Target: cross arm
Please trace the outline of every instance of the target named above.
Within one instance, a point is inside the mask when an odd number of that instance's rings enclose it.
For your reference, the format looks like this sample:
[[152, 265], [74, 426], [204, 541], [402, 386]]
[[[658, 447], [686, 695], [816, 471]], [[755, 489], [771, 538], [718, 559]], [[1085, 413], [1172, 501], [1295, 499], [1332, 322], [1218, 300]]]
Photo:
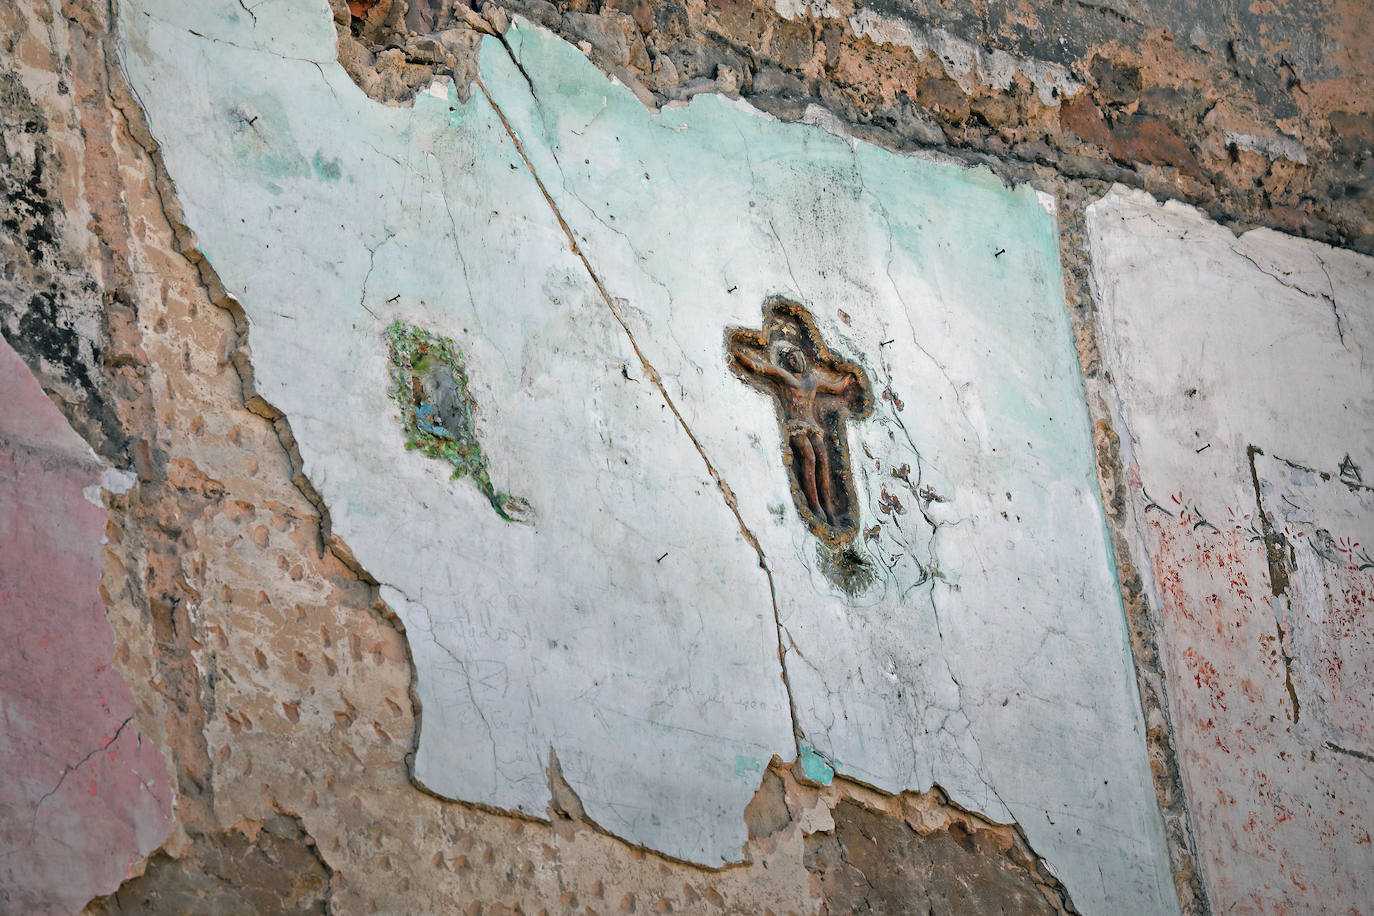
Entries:
[[736, 364], [752, 374], [778, 382], [787, 383], [790, 377], [784, 370], [762, 359], [759, 351], [741, 344], [737, 344], [731, 351], [731, 358]]
[[821, 393], [835, 395], [844, 394], [850, 387], [858, 387], [858, 380], [852, 372], [844, 371], [840, 372], [826, 373], [831, 377], [817, 385], [817, 390]]

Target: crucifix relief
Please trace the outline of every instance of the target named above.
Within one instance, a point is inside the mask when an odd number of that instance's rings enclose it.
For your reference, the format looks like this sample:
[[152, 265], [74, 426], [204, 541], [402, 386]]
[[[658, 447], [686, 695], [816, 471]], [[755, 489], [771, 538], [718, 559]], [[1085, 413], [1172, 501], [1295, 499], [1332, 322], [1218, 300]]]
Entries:
[[743, 380], [774, 395], [784, 438], [783, 459], [789, 474], [795, 504], [804, 522], [817, 537], [837, 548], [855, 536], [859, 521], [844, 425], [845, 419], [863, 419], [872, 409], [871, 388], [863, 371], [856, 365], [837, 356], [821, 340], [812, 317], [800, 304], [775, 296], [764, 303], [762, 329], [731, 328], [726, 333], [730, 367]]

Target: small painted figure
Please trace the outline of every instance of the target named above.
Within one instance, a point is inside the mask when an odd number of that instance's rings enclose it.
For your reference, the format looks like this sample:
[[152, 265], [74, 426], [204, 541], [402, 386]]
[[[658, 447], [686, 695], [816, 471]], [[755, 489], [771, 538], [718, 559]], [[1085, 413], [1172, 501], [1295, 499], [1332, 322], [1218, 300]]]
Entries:
[[737, 328], [726, 335], [731, 367], [741, 378], [776, 395], [798, 494], [812, 517], [812, 529], [832, 542], [851, 539], [858, 523], [852, 513], [853, 499], [842, 420], [845, 414], [857, 419], [868, 413], [872, 402], [865, 376], [855, 365], [840, 360], [821, 343], [813, 322], [800, 304], [776, 298], [765, 305], [764, 327], [761, 332]]

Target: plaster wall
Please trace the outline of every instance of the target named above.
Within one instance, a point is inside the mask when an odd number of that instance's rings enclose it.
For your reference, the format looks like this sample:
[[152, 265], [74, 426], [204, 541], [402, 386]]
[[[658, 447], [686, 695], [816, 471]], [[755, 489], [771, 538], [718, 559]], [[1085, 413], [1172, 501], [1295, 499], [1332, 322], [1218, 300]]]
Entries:
[[[0, 909], [69, 911], [129, 876], [88, 912], [854, 912], [1157, 912], [1138, 815], [1160, 810], [1182, 911], [1357, 912], [1368, 898], [1368, 543], [1367, 440], [1365, 262], [1268, 232], [1235, 239], [1197, 213], [1118, 193], [1085, 214], [1110, 179], [1194, 202], [1226, 226], [1268, 225], [1369, 251], [1369, 5], [1347, 0], [1155, 5], [621, 0], [333, 0], [324, 7], [244, 3], [183, 10], [88, 0], [0, 4], [0, 330], [25, 363], [0, 364], [9, 476], [0, 491], [0, 565], [32, 600], [7, 608], [6, 706]], [[850, 590], [805, 524], [776, 403], [726, 365], [724, 328], [758, 328], [763, 298], [778, 293], [809, 307], [825, 342], [872, 381], [875, 411], [843, 427], [863, 505]], [[490, 478], [522, 521], [499, 523], [489, 493], [417, 452], [405, 452], [381, 331], [393, 316], [453, 338], [466, 356]], [[1144, 716], [1109, 721], [1118, 740], [1144, 729], [1149, 775], [1097, 787], [1097, 728], [1130, 682], [1112, 677], [1103, 646], [1128, 639]], [[1092, 464], [1073, 423], [1086, 395], [1112, 551], [1085, 534], [1082, 482]], [[1125, 619], [1102, 630], [1098, 552], [1119, 579]], [[166, 759], [172, 808], [150, 778], [153, 742]], [[114, 669], [134, 698], [92, 707]], [[136, 94], [120, 69], [136, 57], [149, 64]], [[533, 606], [554, 644], [518, 629]], [[736, 717], [748, 728], [686, 731]]]
[[1369, 902], [1374, 861], [1369, 830], [1374, 801], [1368, 611], [1374, 566], [1370, 559], [1372, 494], [1362, 471], [1374, 462], [1374, 390], [1365, 362], [1374, 344], [1374, 260], [1262, 229], [1237, 237], [1189, 209], [1118, 189], [1089, 209], [1093, 275], [1102, 303], [1103, 338], [1119, 401], [1117, 407], [1140, 549], [1150, 560], [1149, 593], [1160, 636], [1184, 783], [1192, 810], [1202, 871], [1216, 912], [1360, 912]]
[[121, 493], [131, 482], [102, 463], [72, 429], [7, 342], [0, 340], [0, 717], [0, 911], [57, 914], [79, 910], [91, 897], [115, 890], [137, 863], [164, 843], [172, 828], [172, 795], [163, 754], [134, 723], [135, 697], [112, 663], [116, 645], [99, 588], [106, 514], [101, 498], [107, 486]]
[[[891, 792], [940, 785], [961, 805], [1020, 825], [1081, 905], [1153, 913], [1174, 905], [1092, 467], [1086, 417], [1059, 281], [1053, 215], [1032, 192], [953, 165], [891, 155], [809, 125], [787, 126], [713, 96], [655, 114], [553, 37], [523, 25], [482, 47], [480, 91], [465, 103], [442, 81], [404, 110], [370, 103], [330, 60], [334, 31], [321, 7], [280, 3], [254, 10], [149, 4], [123, 7], [125, 63], [202, 251], [248, 318], [254, 391], [288, 417], [306, 474], [329, 510], [331, 525], [406, 624], [424, 715], [414, 777], [440, 794], [528, 812], [545, 810], [550, 751], [597, 824], [673, 855], [716, 864], [739, 856], [742, 811], [770, 757], [799, 755], [810, 778], [824, 783], [837, 771]], [[811, 306], [826, 341], [866, 366], [880, 396], [874, 419], [848, 432], [874, 584], [851, 596], [825, 578], [816, 542], [795, 517], [771, 405], [725, 369], [723, 329], [759, 324], [763, 299], [782, 292]], [[398, 316], [452, 337], [467, 355], [493, 480], [531, 505], [525, 522], [504, 522], [468, 481], [448, 481], [447, 467], [405, 449], [387, 389], [383, 328]]]

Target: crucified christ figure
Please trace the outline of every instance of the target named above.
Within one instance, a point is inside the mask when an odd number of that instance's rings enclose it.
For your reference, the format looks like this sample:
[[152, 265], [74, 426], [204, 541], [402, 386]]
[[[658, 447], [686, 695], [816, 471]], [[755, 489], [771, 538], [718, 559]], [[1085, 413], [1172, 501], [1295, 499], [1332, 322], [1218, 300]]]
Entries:
[[730, 356], [746, 374], [771, 383], [781, 405], [783, 425], [788, 437], [801, 490], [812, 513], [819, 519], [834, 527], [838, 526], [830, 451], [822, 421], [820, 397], [825, 396], [844, 397], [853, 388], [858, 389], [858, 381], [852, 372], [835, 371], [810, 361], [799, 346], [784, 343], [776, 347], [777, 363], [770, 360], [762, 349], [738, 346]]

